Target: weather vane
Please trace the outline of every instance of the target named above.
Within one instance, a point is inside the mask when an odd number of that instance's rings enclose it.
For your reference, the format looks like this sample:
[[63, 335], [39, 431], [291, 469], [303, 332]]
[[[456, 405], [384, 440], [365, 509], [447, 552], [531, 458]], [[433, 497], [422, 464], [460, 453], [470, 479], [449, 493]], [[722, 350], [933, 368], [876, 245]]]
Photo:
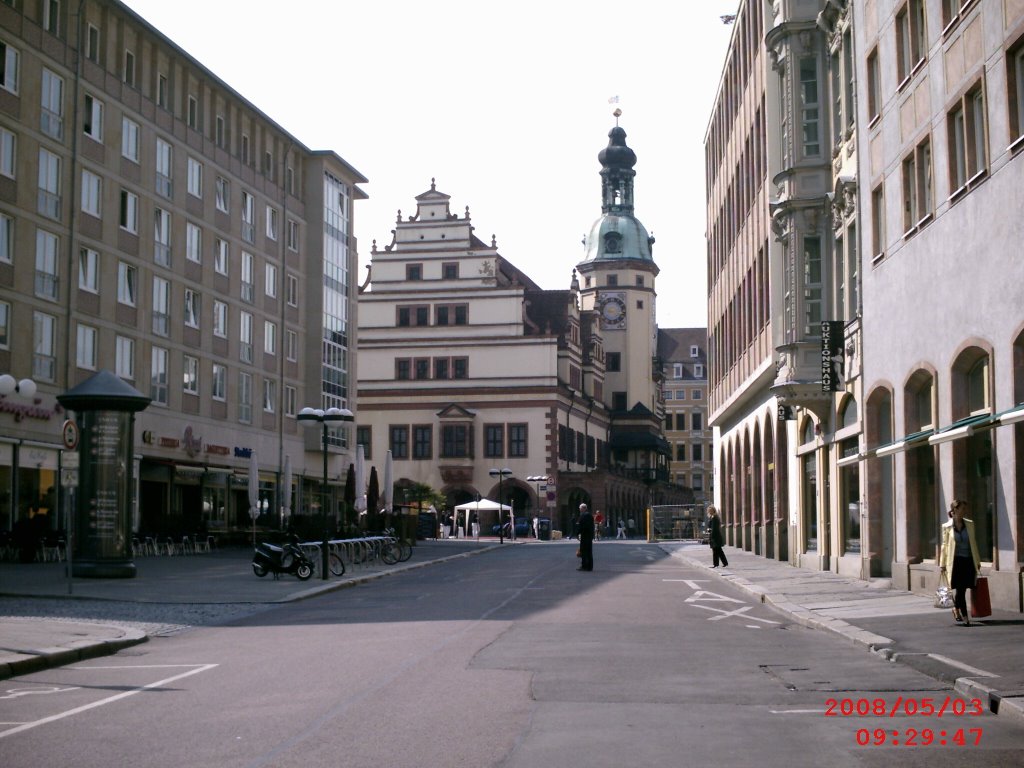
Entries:
[[[618, 126], [618, 118], [621, 116], [622, 112], [621, 108], [617, 107], [613, 112], [613, 115], [616, 119], [616, 126]], [[609, 104], [619, 104], [619, 97], [620, 96], [616, 95], [609, 98], [608, 101]]]

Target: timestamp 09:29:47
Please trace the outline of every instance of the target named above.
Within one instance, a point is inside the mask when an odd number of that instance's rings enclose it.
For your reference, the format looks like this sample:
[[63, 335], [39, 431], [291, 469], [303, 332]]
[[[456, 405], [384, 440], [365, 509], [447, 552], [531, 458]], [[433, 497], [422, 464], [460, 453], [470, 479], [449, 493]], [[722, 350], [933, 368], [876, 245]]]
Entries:
[[855, 738], [857, 746], [901, 746], [916, 747], [939, 746], [980, 746], [983, 728], [963, 728], [947, 730], [936, 730], [928, 728], [919, 729], [915, 728], [895, 729], [877, 728], [873, 729], [857, 729]]

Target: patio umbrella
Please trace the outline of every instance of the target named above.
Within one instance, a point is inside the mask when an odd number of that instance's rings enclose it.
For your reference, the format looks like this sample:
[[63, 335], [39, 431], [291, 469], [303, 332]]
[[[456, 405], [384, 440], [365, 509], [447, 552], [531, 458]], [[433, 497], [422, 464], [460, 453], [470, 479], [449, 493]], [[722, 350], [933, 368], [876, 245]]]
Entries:
[[[350, 514], [354, 511], [355, 507], [356, 492], [355, 483], [355, 473], [354, 464], [350, 463], [347, 470], [345, 484], [344, 497], [344, 516], [345, 514], [344, 529], [347, 531], [349, 527]], [[358, 519], [354, 522], [358, 523]]]
[[256, 520], [259, 515], [259, 484], [257, 455], [255, 450], [251, 450], [249, 460], [248, 489], [249, 513], [253, 523], [253, 544], [255, 548], [255, 530]]
[[290, 455], [285, 456], [283, 477], [282, 482], [282, 515], [286, 527], [291, 514], [292, 473]]
[[367, 511], [365, 494], [367, 480], [365, 470], [365, 462], [363, 445], [359, 444], [356, 450], [355, 473], [355, 508], [357, 512], [362, 513]]
[[372, 466], [370, 471], [369, 480], [366, 497], [366, 506], [368, 518], [368, 525], [372, 530], [376, 530], [380, 528], [379, 509], [379, 485], [376, 467]]

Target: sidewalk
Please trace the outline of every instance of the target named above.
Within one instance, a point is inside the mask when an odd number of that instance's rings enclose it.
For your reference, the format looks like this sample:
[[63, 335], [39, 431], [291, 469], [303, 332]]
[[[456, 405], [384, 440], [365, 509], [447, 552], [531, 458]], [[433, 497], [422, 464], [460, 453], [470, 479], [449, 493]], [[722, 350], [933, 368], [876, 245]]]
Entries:
[[200, 616], [230, 615], [230, 610], [257, 610], [272, 604], [296, 601], [444, 560], [480, 553], [499, 545], [498, 539], [454, 539], [418, 542], [409, 561], [388, 566], [378, 563], [359, 565], [346, 564], [346, 574], [323, 581], [318, 575], [304, 582], [293, 576], [256, 578], [250, 566], [251, 548], [235, 548], [194, 555], [146, 557], [136, 559], [137, 576], [129, 579], [73, 579], [69, 586], [64, 563], [0, 564], [0, 680], [109, 653], [146, 641], [148, 633], [135, 622], [97, 621], [37, 616], [5, 616], [16, 603], [45, 607], [51, 603], [66, 606], [69, 601], [80, 601], [83, 610], [68, 612], [96, 615], [88, 606], [106, 606], [126, 603], [149, 604], [148, 614], [159, 613], [162, 605], [170, 618], [189, 605]]
[[865, 581], [796, 567], [727, 547], [728, 568], [711, 569], [711, 549], [706, 545], [672, 542], [659, 545], [667, 553], [695, 567], [705, 569], [709, 578], [720, 578], [788, 614], [797, 624], [833, 632], [854, 644], [953, 685], [965, 697], [982, 699], [994, 713], [1024, 720], [1024, 614], [994, 610], [992, 617], [972, 620], [971, 627], [955, 624], [950, 611], [934, 608], [932, 597], [889, 589], [888, 580]]

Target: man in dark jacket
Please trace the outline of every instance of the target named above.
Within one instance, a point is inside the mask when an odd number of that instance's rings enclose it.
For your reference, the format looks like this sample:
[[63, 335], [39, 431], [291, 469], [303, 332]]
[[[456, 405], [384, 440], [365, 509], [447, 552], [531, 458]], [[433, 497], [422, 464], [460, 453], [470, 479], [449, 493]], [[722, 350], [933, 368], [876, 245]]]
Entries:
[[720, 562], [723, 567], [728, 567], [728, 561], [723, 550], [724, 538], [721, 528], [721, 522], [716, 509], [713, 505], [707, 509], [708, 519], [709, 541], [713, 555], [713, 568], [719, 567]]
[[581, 564], [578, 570], [585, 571], [593, 571], [593, 542], [595, 534], [595, 524], [593, 515], [589, 511], [588, 507], [585, 503], [580, 505], [579, 510], [579, 547], [581, 559]]

